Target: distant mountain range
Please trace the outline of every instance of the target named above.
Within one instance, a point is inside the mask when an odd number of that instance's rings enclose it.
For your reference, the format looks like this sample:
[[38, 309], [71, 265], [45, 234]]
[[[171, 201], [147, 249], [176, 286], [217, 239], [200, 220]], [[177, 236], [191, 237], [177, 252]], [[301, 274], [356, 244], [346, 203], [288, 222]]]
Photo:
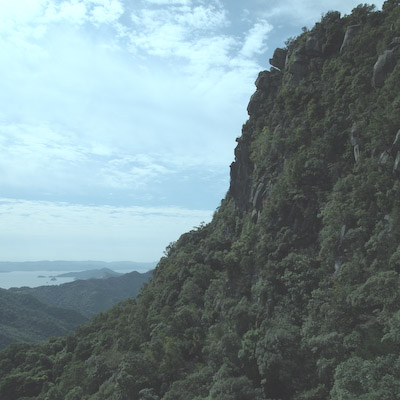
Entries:
[[45, 261], [10, 262], [6, 261], [0, 262], [0, 272], [17, 271], [80, 271], [107, 268], [113, 270], [119, 270], [140, 271], [144, 272], [155, 268], [157, 262], [145, 262], [143, 263], [139, 262], [123, 261], [115, 262], [93, 261], [48, 261], [44, 260]]

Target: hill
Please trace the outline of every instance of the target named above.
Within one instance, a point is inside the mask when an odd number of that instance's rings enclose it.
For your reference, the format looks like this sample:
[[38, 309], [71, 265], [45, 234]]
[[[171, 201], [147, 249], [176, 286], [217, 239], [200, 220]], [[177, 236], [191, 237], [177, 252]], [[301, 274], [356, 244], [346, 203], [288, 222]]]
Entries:
[[[30, 288], [26, 287], [8, 289], [14, 293], [28, 294], [34, 297], [38, 300], [48, 305], [76, 311], [85, 316], [90, 317], [100, 312], [104, 312], [122, 300], [132, 297], [136, 297], [143, 285], [150, 279], [152, 272], [142, 273], [134, 271], [117, 277], [111, 277], [104, 279], [90, 279], [84, 280], [80, 279], [75, 281], [59, 285]], [[84, 272], [89, 274], [84, 276], [91, 276], [92, 270]]]
[[83, 271], [68, 272], [63, 274], [56, 275], [55, 277], [72, 277], [75, 279], [106, 279], [111, 277], [115, 277], [123, 275], [122, 273], [119, 273], [112, 270], [108, 268], [102, 268], [100, 269], [94, 269]]
[[24, 341], [25, 342], [40, 341], [53, 336], [61, 336], [71, 332], [79, 326], [88, 320], [76, 311], [54, 307], [44, 304], [32, 296], [24, 294], [13, 293], [0, 288], [0, 349], [11, 343]]
[[229, 191], [209, 224], [186, 233], [168, 247], [150, 282], [135, 300], [130, 299], [99, 315], [73, 335], [38, 345], [9, 347], [0, 353], [0, 397], [8, 399], [153, 400], [391, 400], [400, 398], [400, 19], [399, 0], [387, 0], [381, 12], [368, 5], [359, 5], [348, 17], [329, 11], [312, 29], [287, 42], [287, 48], [277, 50], [271, 60], [272, 68], [259, 74], [248, 108], [249, 116], [236, 147]]
[[145, 271], [151, 270], [156, 266], [156, 262], [145, 263], [125, 261], [119, 262], [89, 261], [48, 261], [13, 262], [0, 261], [0, 272], [17, 271], [78, 271], [107, 268], [113, 270]]

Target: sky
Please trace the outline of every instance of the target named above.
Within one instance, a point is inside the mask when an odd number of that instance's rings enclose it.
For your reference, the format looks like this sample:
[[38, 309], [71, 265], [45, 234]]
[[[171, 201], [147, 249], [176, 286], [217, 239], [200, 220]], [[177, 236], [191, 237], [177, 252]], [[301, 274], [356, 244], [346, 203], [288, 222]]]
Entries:
[[[311, 28], [326, 11], [337, 10], [346, 15], [361, 2], [350, 0], [180, 0], [0, 0], [0, 261], [77, 260], [127, 261], [150, 262], [159, 260], [168, 244], [178, 239], [181, 234], [211, 220], [213, 213], [229, 187], [229, 166], [234, 158], [235, 141], [248, 117], [246, 109], [258, 72], [270, 68], [268, 61], [276, 47], [283, 47], [287, 38], [299, 35], [303, 26]], [[380, 8], [383, 1], [374, 2]]]

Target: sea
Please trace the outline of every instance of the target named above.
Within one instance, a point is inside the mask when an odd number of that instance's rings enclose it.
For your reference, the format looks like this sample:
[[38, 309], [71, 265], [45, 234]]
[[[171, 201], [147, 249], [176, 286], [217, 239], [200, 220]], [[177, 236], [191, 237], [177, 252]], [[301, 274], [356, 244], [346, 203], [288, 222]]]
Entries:
[[0, 272], [0, 288], [4, 289], [8, 289], [12, 287], [16, 288], [25, 286], [30, 287], [34, 287], [52, 285], [59, 285], [65, 283], [71, 282], [75, 279], [72, 277], [58, 277], [56, 276], [70, 271], [13, 271], [11, 272]]

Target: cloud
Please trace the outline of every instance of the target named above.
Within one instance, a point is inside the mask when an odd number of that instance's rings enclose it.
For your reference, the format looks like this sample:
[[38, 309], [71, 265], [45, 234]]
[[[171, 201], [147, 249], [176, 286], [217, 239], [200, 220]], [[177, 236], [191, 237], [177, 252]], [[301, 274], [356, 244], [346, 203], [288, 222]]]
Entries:
[[268, 33], [272, 31], [273, 26], [265, 20], [261, 20], [254, 25], [249, 31], [246, 37], [240, 53], [243, 57], [250, 58], [257, 54], [263, 54], [267, 49], [266, 42], [268, 37]]
[[190, 0], [145, 0], [145, 3], [157, 5], [189, 5], [193, 2]]
[[[342, 14], [349, 14], [354, 7], [361, 3], [357, 0], [346, 1], [344, 0], [327, 0], [322, 3], [319, 3], [314, 0], [304, 0], [300, 1], [294, 0], [284, 0], [274, 4], [274, 6], [268, 9], [264, 9], [262, 13], [267, 19], [281, 20], [281, 23], [295, 25], [299, 24], [313, 26], [321, 16], [321, 14], [330, 11], [341, 11]], [[383, 5], [383, 0], [373, 2], [379, 7]]]
[[[176, 8], [166, 7], [154, 9], [155, 8], [147, 8], [139, 10], [132, 14], [133, 28], [129, 35], [131, 41], [132, 49], [144, 51], [149, 54], [164, 57], [180, 57], [190, 62], [194, 62], [199, 59], [198, 51], [204, 54], [211, 44], [216, 38], [220, 44], [223, 43], [230, 47], [230, 41], [225, 39], [221, 41], [221, 37], [216, 31], [225, 27], [229, 24], [225, 10], [214, 5], [201, 6]], [[213, 60], [212, 53], [206, 59]], [[224, 48], [223, 53], [227, 52]]]
[[148, 155], [141, 155], [131, 156], [125, 155], [127, 156], [112, 159], [108, 161], [106, 165], [101, 170], [102, 182], [112, 188], [118, 188], [133, 189], [146, 186], [152, 181], [152, 184], [156, 184], [160, 177], [164, 175], [173, 173], [174, 171], [154, 160]]
[[0, 198], [0, 251], [3, 259], [14, 261], [50, 259], [72, 259], [76, 260], [99, 259], [107, 261], [120, 260], [153, 261], [160, 258], [166, 246], [181, 234], [204, 221], [209, 221], [212, 213], [207, 210], [191, 210], [175, 207], [133, 207], [91, 206], [57, 202], [31, 201]]

